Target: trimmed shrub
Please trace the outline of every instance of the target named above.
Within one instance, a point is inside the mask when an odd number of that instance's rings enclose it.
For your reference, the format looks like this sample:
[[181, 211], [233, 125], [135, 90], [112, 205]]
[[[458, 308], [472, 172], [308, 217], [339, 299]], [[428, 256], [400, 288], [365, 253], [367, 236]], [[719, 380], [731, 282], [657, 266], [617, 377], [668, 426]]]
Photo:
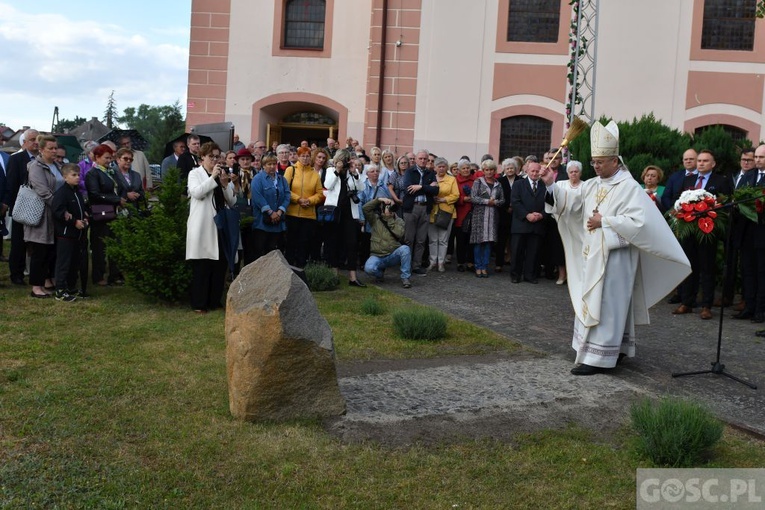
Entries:
[[748, 140], [734, 140], [728, 132], [720, 125], [705, 127], [700, 134], [694, 135], [693, 144], [693, 148], [699, 151], [704, 149], [709, 150], [714, 154], [716, 165], [714, 171], [723, 174], [737, 173], [740, 168], [740, 162], [739, 160], [742, 147], [752, 147], [752, 142]]
[[446, 316], [442, 313], [436, 310], [421, 308], [413, 308], [415, 309], [400, 310], [393, 314], [393, 325], [395, 333], [404, 339], [421, 340], [435, 340], [440, 339], [446, 336], [447, 324]]
[[378, 316], [384, 314], [385, 310], [382, 304], [373, 297], [369, 296], [362, 301], [361, 306], [361, 312], [366, 315], [374, 316]]
[[126, 283], [142, 293], [166, 301], [175, 302], [186, 298], [191, 280], [191, 269], [185, 260], [186, 238], [186, 224], [188, 216], [188, 200], [182, 195], [183, 187], [179, 182], [179, 174], [177, 169], [170, 169], [164, 177], [158, 194], [159, 202], [151, 209], [150, 214], [140, 214], [133, 208], [129, 216], [120, 218], [110, 223], [114, 237], [106, 240], [107, 253], [117, 264], [125, 278]]
[[306, 265], [304, 269], [309, 288], [312, 291], [326, 291], [335, 290], [339, 284], [339, 279], [338, 277], [331, 268], [324, 264], [311, 262]]
[[697, 466], [704, 461], [710, 450], [722, 436], [724, 425], [701, 405], [675, 398], [665, 398], [655, 404], [648, 398], [631, 405], [631, 423], [638, 435], [638, 450], [649, 458], [657, 465], [671, 467], [690, 467]]

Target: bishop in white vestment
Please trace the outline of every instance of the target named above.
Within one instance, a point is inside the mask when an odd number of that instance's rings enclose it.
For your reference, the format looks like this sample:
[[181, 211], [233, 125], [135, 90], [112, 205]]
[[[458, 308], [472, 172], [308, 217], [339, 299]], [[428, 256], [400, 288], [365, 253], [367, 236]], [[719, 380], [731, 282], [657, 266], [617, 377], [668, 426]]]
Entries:
[[605, 127], [596, 122], [591, 129], [592, 160], [598, 176], [583, 183], [576, 189], [554, 185], [552, 171], [544, 170], [542, 176], [553, 202], [547, 205], [547, 211], [556, 217], [565, 249], [569, 291], [576, 316], [572, 344], [577, 353], [573, 375], [591, 375], [615, 367], [621, 355], [635, 356], [635, 325], [649, 324], [648, 309], [676, 287], [690, 272], [690, 263], [659, 210], [622, 164], [618, 155], [618, 128], [613, 121]]

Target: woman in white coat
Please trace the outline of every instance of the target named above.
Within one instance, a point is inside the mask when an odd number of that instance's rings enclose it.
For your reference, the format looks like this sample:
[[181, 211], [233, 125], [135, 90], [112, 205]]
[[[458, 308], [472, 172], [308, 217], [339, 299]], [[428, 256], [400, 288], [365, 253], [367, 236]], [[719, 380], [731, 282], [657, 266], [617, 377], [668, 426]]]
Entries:
[[345, 150], [339, 150], [333, 159], [334, 168], [327, 168], [324, 185], [326, 189], [325, 206], [336, 206], [335, 213], [335, 221], [329, 225], [329, 231], [325, 245], [325, 250], [329, 247], [330, 253], [328, 258], [330, 266], [336, 269], [342, 266], [345, 260], [349, 276], [349, 286], [364, 287], [367, 286], [358, 280], [356, 272], [358, 261], [358, 240], [361, 227], [360, 200], [359, 195], [364, 188], [358, 170], [350, 165], [350, 154]]
[[186, 258], [191, 264], [193, 273], [191, 285], [191, 307], [197, 313], [202, 313], [222, 307], [221, 302], [227, 267], [227, 263], [223, 248], [222, 233], [217, 229], [214, 219], [217, 213], [225, 207], [233, 207], [236, 201], [232, 188], [228, 186], [229, 176], [218, 145], [212, 142], [203, 144], [200, 150], [201, 165], [188, 173], [188, 194], [190, 202], [190, 208], [187, 226]]

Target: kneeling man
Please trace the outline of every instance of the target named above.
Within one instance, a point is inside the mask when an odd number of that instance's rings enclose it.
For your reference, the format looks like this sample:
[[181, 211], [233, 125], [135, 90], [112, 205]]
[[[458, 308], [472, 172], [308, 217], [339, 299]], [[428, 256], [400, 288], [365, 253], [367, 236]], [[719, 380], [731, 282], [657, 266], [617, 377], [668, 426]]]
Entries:
[[395, 214], [395, 203], [389, 198], [379, 198], [370, 201], [363, 206], [363, 212], [366, 220], [369, 224], [371, 229], [371, 255], [365, 264], [364, 269], [367, 274], [375, 278], [378, 283], [383, 280], [384, 272], [386, 268], [400, 265], [402, 284], [404, 288], [411, 288], [411, 254], [409, 246], [404, 243], [404, 232], [405, 222]]

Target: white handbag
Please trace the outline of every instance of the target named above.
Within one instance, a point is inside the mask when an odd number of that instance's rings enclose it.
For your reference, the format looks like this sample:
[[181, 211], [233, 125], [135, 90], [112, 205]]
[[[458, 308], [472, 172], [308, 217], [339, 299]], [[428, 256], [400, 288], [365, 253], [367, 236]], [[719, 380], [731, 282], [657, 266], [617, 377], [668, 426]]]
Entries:
[[39, 225], [42, 219], [45, 205], [42, 199], [28, 184], [20, 185], [19, 191], [13, 209], [12, 216], [13, 220], [22, 224], [33, 227]]

